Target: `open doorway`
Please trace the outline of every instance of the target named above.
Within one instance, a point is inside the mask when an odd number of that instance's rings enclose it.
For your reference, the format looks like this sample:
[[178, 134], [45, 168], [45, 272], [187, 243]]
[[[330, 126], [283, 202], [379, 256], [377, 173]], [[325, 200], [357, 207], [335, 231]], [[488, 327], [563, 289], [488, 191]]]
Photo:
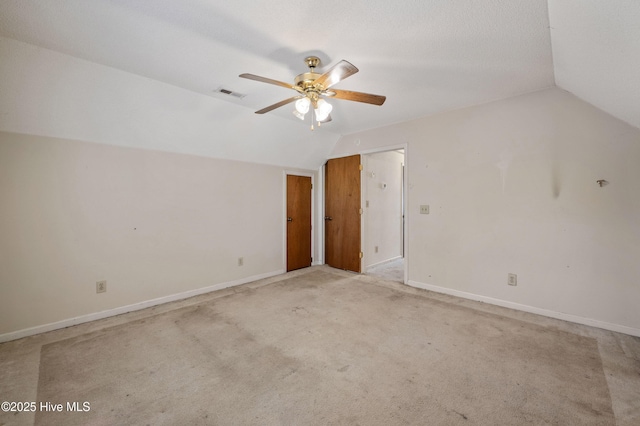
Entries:
[[405, 283], [405, 255], [404, 251], [405, 243], [405, 189], [404, 177], [405, 149], [395, 149], [389, 151], [370, 153], [362, 156], [363, 172], [362, 190], [363, 194], [363, 258], [362, 269], [364, 273], [385, 279]]

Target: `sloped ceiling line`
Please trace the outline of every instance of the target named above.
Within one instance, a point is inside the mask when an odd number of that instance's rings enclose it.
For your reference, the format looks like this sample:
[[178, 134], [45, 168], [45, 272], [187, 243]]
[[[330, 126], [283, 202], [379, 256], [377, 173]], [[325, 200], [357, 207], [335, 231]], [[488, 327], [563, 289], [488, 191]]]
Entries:
[[[550, 0], [470, 2], [464, 1], [394, 2], [379, 0], [344, 2], [329, 0], [320, 8], [290, 0], [275, 0], [258, 4], [251, 0], [224, 1], [120, 0], [68, 0], [62, 3], [33, 0], [6, 0], [0, 3], [0, 34], [3, 38], [1, 88], [7, 95], [1, 101], [0, 129], [25, 132], [34, 129], [54, 137], [74, 134], [77, 118], [72, 112], [89, 113], [114, 110], [112, 122], [129, 119], [135, 123], [124, 126], [130, 134], [106, 125], [101, 117], [85, 116], [93, 125], [76, 132], [88, 140], [169, 150], [307, 168], [320, 167], [340, 136], [526, 93], [556, 85], [640, 128], [640, 78], [633, 71], [639, 68], [640, 2], [633, 0]], [[335, 99], [332, 122], [313, 133], [292, 114], [291, 108], [283, 107], [259, 117], [253, 112], [290, 96], [285, 89], [238, 78], [244, 71], [287, 82], [306, 69], [303, 60], [310, 52], [320, 55], [325, 68], [344, 58], [358, 67], [360, 72], [339, 83], [336, 88], [386, 95], [388, 101], [381, 107]], [[34, 123], [42, 116], [41, 105], [62, 100], [66, 101], [56, 123]], [[200, 107], [189, 118], [171, 101], [178, 97]], [[41, 79], [60, 89], [49, 102], [44, 96], [54, 96], [47, 87], [38, 94], [29, 89]], [[102, 93], [102, 108], [95, 108], [96, 97], [84, 97], [76, 92], [88, 89]], [[238, 100], [214, 92], [220, 87], [248, 94]], [[11, 40], [70, 55], [73, 60], [15, 43]], [[136, 103], [135, 111], [123, 116], [115, 114], [120, 102], [124, 110]], [[157, 82], [143, 85], [138, 75]], [[107, 66], [110, 70], [88, 65], [84, 61]], [[193, 94], [176, 94], [176, 88], [186, 89]], [[22, 89], [11, 86], [18, 80], [26, 84]], [[170, 142], [164, 133], [183, 140]], [[34, 66], [49, 68], [46, 74]], [[87, 82], [72, 77], [81, 75]]]

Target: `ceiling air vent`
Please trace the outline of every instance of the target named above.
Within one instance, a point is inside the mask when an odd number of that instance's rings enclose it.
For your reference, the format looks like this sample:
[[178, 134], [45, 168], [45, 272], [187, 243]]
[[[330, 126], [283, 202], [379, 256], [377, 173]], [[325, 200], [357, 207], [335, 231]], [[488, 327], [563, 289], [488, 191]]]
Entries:
[[235, 97], [240, 99], [245, 97], [247, 95], [240, 93], [236, 92], [220, 87], [213, 91], [219, 93], [226, 95]]

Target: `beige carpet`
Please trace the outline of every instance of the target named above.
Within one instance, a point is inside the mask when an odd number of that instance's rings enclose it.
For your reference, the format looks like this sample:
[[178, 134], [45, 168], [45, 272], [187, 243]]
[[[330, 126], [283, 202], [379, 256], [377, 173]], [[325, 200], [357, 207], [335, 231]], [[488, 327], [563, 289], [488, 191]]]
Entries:
[[148, 425], [208, 424], [303, 425], [311, 424], [388, 425], [400, 424], [467, 425], [615, 425], [610, 395], [595, 339], [442, 301], [379, 282], [365, 282], [322, 268], [257, 288], [246, 288], [219, 298], [44, 345], [41, 350], [37, 400], [65, 403], [69, 401], [90, 402], [89, 413], [36, 413], [35, 424]]
[[404, 258], [399, 258], [391, 261], [386, 262], [367, 268], [366, 273], [368, 275], [378, 277], [386, 280], [404, 283]]

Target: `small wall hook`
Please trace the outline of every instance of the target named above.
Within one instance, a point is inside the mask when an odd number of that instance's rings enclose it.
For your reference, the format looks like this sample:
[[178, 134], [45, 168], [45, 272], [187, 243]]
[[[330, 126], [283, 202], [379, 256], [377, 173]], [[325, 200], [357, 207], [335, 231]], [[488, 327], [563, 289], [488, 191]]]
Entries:
[[601, 180], [597, 180], [597, 184], [598, 183], [600, 187], [602, 187], [609, 184], [609, 182], [603, 179], [599, 179]]

